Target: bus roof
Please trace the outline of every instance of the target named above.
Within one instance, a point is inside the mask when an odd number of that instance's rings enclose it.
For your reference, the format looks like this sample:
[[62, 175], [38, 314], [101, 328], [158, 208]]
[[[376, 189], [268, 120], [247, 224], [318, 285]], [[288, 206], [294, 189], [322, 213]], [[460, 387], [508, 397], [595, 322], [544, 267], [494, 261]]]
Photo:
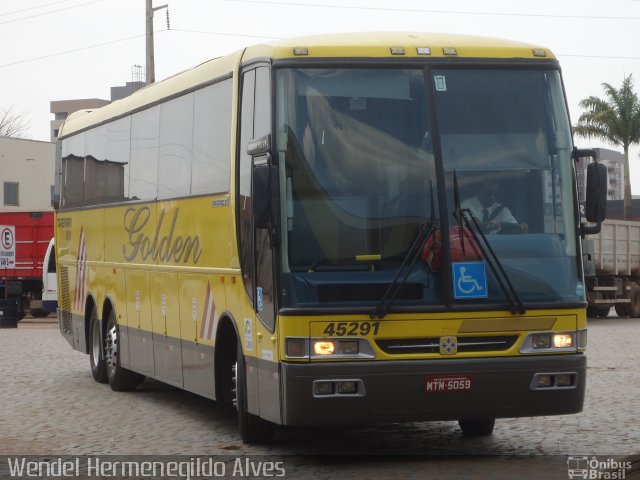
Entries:
[[64, 137], [93, 126], [124, 115], [196, 87], [233, 72], [240, 63], [258, 59], [266, 59], [347, 58], [439, 58], [509, 59], [544, 59], [555, 58], [550, 51], [540, 46], [517, 42], [485, 37], [457, 35], [419, 33], [376, 32], [372, 33], [353, 33], [322, 35], [279, 40], [255, 45], [229, 55], [207, 61], [195, 67], [143, 88], [129, 96], [93, 111], [84, 110], [71, 114], [60, 130], [60, 137]]

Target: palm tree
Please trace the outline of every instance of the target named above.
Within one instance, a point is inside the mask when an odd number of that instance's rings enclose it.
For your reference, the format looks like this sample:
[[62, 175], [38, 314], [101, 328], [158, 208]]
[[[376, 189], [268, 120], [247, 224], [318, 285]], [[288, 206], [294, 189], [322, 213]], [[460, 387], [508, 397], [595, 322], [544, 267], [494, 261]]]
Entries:
[[629, 149], [631, 145], [640, 143], [640, 102], [633, 88], [631, 74], [624, 79], [620, 90], [606, 83], [602, 83], [605, 93], [605, 99], [592, 96], [580, 101], [580, 107], [586, 110], [580, 116], [577, 124], [574, 128], [574, 132], [581, 137], [596, 138], [618, 146], [622, 146], [624, 153], [624, 217], [628, 220], [632, 219], [631, 200], [631, 191], [629, 167]]

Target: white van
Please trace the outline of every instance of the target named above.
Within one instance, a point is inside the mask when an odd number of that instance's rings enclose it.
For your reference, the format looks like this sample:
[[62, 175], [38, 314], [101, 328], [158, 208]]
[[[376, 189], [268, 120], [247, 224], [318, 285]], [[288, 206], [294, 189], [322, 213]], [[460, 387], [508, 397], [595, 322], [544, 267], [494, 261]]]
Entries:
[[56, 267], [55, 250], [55, 240], [52, 238], [49, 243], [45, 256], [43, 266], [43, 288], [42, 297], [43, 309], [49, 312], [55, 313], [57, 310], [58, 300]]

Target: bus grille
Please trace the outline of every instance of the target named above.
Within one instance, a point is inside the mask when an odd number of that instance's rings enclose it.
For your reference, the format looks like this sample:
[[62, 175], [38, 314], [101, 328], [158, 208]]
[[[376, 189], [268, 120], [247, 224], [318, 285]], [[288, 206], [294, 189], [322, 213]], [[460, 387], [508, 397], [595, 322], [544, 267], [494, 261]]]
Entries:
[[60, 298], [62, 328], [64, 333], [72, 333], [72, 328], [71, 309], [70, 300], [69, 281], [68, 268], [63, 266], [60, 270], [60, 283], [61, 291], [59, 292]]
[[[382, 351], [388, 354], [413, 354], [436, 353], [440, 352], [440, 337], [427, 337], [429, 338], [377, 340], [376, 344]], [[507, 336], [485, 336], [457, 337], [457, 353], [474, 352], [499, 351], [507, 350], [513, 346], [518, 339], [518, 335], [511, 335]]]

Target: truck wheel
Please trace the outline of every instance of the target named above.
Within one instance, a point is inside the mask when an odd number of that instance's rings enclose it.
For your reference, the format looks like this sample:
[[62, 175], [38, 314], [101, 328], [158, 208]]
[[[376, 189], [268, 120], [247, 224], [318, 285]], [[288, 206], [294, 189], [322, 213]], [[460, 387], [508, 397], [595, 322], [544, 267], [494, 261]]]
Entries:
[[609, 315], [610, 311], [610, 306], [597, 306], [596, 309], [596, 316], [601, 318], [605, 318]]
[[246, 370], [246, 365], [241, 346], [238, 341], [237, 350], [237, 360], [232, 369], [232, 376], [235, 389], [235, 394], [233, 402], [237, 409], [239, 430], [243, 443], [250, 444], [258, 444], [268, 442], [272, 437], [275, 430], [275, 424], [264, 420], [259, 417], [248, 412], [247, 407]]
[[134, 390], [144, 377], [137, 373], [123, 368], [120, 363], [120, 342], [119, 327], [116, 321], [115, 311], [112, 309], [109, 314], [105, 339], [105, 360], [107, 377], [112, 390], [117, 391], [129, 391]]
[[91, 371], [94, 379], [100, 383], [108, 383], [104, 355], [102, 337], [100, 329], [100, 324], [97, 317], [96, 307], [94, 306], [91, 312], [89, 323], [89, 338], [88, 347]]
[[631, 302], [629, 306], [629, 313], [631, 317], [636, 318], [640, 318], [640, 286], [636, 285], [632, 285], [630, 292], [630, 298]]
[[40, 318], [47, 317], [49, 313], [50, 312], [40, 309], [30, 309], [30, 314], [35, 318]]
[[598, 309], [594, 306], [588, 305], [586, 313], [588, 318], [598, 317], [597, 316]]
[[495, 418], [490, 418], [486, 419], [460, 420], [458, 422], [464, 436], [484, 436], [491, 435], [493, 432], [495, 424]]
[[616, 312], [618, 316], [622, 318], [627, 317], [630, 315], [630, 304], [624, 303], [616, 303], [614, 307]]

